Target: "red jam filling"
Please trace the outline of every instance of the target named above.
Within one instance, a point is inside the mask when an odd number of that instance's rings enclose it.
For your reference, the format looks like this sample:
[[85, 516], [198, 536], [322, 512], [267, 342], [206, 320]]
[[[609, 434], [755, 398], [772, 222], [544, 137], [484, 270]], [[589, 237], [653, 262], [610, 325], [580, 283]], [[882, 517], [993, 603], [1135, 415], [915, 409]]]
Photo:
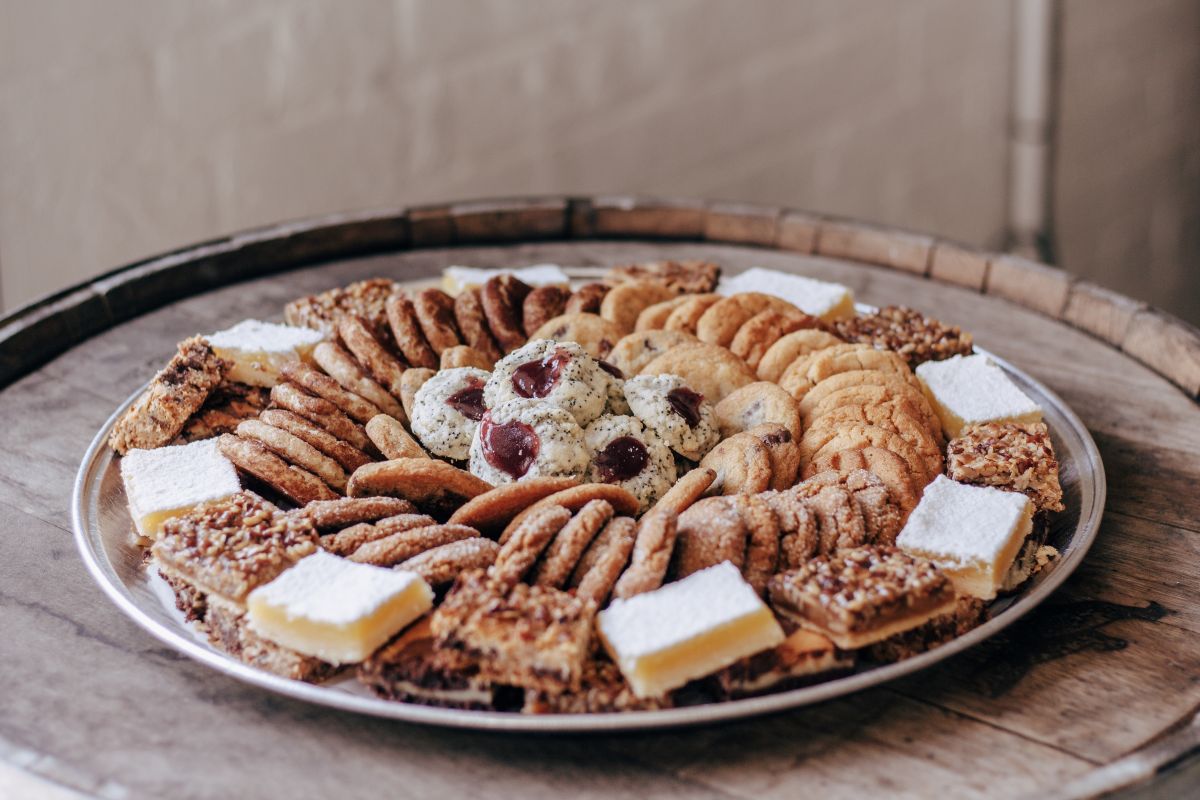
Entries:
[[446, 399], [446, 403], [467, 418], [477, 421], [481, 420], [487, 409], [484, 404], [483, 395], [484, 383], [477, 379], [471, 379], [466, 388], [460, 390]]
[[615, 439], [596, 455], [594, 461], [602, 481], [612, 483], [627, 480], [636, 476], [644, 469], [648, 461], [648, 453], [644, 444], [635, 438], [626, 436]]
[[610, 363], [602, 359], [598, 359], [599, 366], [606, 372], [615, 378], [623, 380], [625, 377], [621, 369]]
[[685, 387], [670, 390], [667, 394], [667, 400], [675, 412], [684, 418], [690, 427], [695, 428], [700, 420], [700, 405], [703, 400], [703, 395]]
[[552, 353], [539, 361], [532, 361], [521, 365], [514, 370], [511, 380], [515, 392], [520, 396], [526, 398], [542, 398], [549, 394], [560, 379], [562, 369], [570, 361], [570, 354], [561, 349], [557, 349]]
[[489, 464], [517, 479], [525, 475], [535, 460], [540, 446], [539, 438], [529, 425], [516, 421], [500, 424], [493, 423], [489, 415], [484, 414], [480, 429], [480, 440], [484, 457]]

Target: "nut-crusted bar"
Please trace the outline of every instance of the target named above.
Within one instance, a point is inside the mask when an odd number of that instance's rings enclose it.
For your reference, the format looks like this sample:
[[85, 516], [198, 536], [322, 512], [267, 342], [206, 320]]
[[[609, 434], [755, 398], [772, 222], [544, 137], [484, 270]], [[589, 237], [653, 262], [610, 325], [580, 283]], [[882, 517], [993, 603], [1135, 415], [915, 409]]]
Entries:
[[156, 375], [149, 386], [114, 426], [109, 438], [109, 445], [120, 455], [131, 449], [153, 449], [168, 444], [180, 434], [189, 418], [198, 411], [221, 382], [223, 373], [229, 365], [218, 356], [202, 337], [196, 336], [179, 343], [177, 353], [163, 370]]
[[827, 678], [832, 673], [847, 671], [854, 665], [853, 654], [842, 652], [828, 639], [821, 635], [801, 628], [796, 630], [777, 646], [740, 660], [712, 676], [710, 689], [721, 699], [735, 699], [788, 689]]
[[832, 555], [817, 557], [798, 569], [776, 575], [770, 582], [768, 589], [771, 605], [777, 613], [804, 628], [815, 631], [829, 638], [841, 649], [854, 650], [922, 625], [929, 620], [953, 610], [956, 600], [952, 582], [931, 562], [908, 555], [894, 548], [869, 546], [842, 550]]
[[960, 436], [950, 441], [947, 447], [947, 473], [954, 481], [1022, 492], [1030, 498], [1039, 512], [1063, 511], [1062, 490], [1059, 479], [1059, 465], [1054, 453], [1047, 426], [1041, 422], [1023, 424], [996, 422], [966, 426]]
[[249, 665], [289, 679], [316, 682], [328, 677], [336, 671], [336, 666], [311, 656], [305, 655], [276, 644], [262, 637], [248, 624], [244, 606], [211, 594], [208, 598], [208, 606], [204, 621], [210, 640], [219, 648]]
[[673, 261], [669, 260], [613, 267], [607, 274], [609, 281], [618, 282], [647, 281], [658, 283], [683, 293], [703, 293], [712, 292], [716, 287], [721, 270], [717, 264], [700, 260]]
[[986, 604], [980, 599], [969, 596], [960, 596], [952, 611], [932, 619], [918, 627], [869, 646], [862, 651], [863, 656], [872, 661], [884, 663], [903, 660], [920, 654], [963, 635], [986, 620]]
[[480, 677], [485, 680], [554, 694], [580, 688], [584, 665], [590, 651], [592, 626], [596, 611], [595, 604], [566, 592], [548, 587], [519, 584], [510, 589], [489, 579], [483, 570], [473, 570], [461, 574], [441, 606], [433, 614], [431, 624], [438, 646], [460, 651], [478, 662]]
[[898, 352], [912, 367], [929, 360], [942, 360], [957, 355], [966, 355], [973, 352], [972, 336], [956, 326], [950, 326], [904, 306], [886, 306], [875, 312], [852, 317], [835, 322], [836, 330], [847, 342], [871, 344], [877, 348]]
[[216, 594], [240, 604], [251, 590], [270, 581], [301, 558], [315, 551], [317, 547], [316, 531], [306, 519], [285, 513], [252, 492], [242, 491], [226, 499], [201, 505], [188, 514], [167, 521], [151, 551], [154, 562], [161, 572], [192, 585], [203, 594]]
[[398, 290], [396, 283], [388, 279], [376, 278], [353, 283], [343, 288], [334, 288], [317, 295], [298, 298], [285, 306], [285, 318], [289, 324], [308, 327], [334, 335], [338, 323], [343, 316], [351, 314], [364, 318], [371, 326], [377, 337], [384, 343], [390, 342], [385, 307], [387, 298]]
[[534, 714], [593, 713], [606, 713], [663, 709], [672, 707], [670, 695], [657, 698], [640, 698], [635, 695], [615, 664], [610, 661], [593, 658], [586, 661], [579, 689], [556, 694], [530, 689], [525, 690], [525, 701], [521, 713]]
[[520, 692], [481, 679], [477, 662], [457, 650], [437, 646], [428, 616], [417, 622], [395, 639], [361, 664], [357, 674], [359, 680], [375, 694], [386, 699], [440, 707], [479, 710], [507, 710], [519, 702]]

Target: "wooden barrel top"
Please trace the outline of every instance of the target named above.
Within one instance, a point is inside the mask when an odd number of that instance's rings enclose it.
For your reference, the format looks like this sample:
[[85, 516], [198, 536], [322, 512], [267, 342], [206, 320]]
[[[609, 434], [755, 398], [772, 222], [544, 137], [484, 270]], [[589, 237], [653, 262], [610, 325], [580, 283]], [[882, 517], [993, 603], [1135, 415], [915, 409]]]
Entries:
[[[545, 198], [460, 204], [325, 219], [250, 232], [136, 264], [27, 307], [0, 323], [0, 488], [0, 594], [4, 657], [0, 662], [0, 760], [63, 786], [106, 797], [465, 795], [527, 797], [688, 795], [761, 798], [946, 792], [949, 796], [1089, 796], [1167, 775], [1200, 748], [1200, 594], [1196, 590], [1200, 564], [1200, 333], [1166, 314], [1039, 264], [913, 234], [774, 208], [627, 198]], [[272, 318], [294, 297], [366, 277], [425, 277], [452, 263], [504, 266], [543, 262], [588, 266], [691, 256], [713, 260], [733, 270], [756, 264], [845, 282], [864, 303], [905, 303], [972, 331], [979, 343], [1043, 381], [1077, 411], [1097, 441], [1109, 476], [1108, 506], [1098, 540], [1082, 567], [1048, 603], [981, 648], [887, 687], [778, 716], [682, 732], [547, 738], [430, 729], [341, 713], [269, 695], [188, 661], [142, 632], [107, 601], [76, 555], [67, 514], [75, 471], [89, 440], [115, 406], [167, 360], [177, 340], [251, 317]]]

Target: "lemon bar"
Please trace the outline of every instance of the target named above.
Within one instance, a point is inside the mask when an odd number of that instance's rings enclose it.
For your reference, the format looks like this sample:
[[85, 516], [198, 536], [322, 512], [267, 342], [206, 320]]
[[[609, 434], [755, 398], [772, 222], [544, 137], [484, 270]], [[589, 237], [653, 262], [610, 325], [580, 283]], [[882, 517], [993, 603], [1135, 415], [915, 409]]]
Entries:
[[716, 292], [723, 295], [731, 295], [744, 292], [758, 292], [776, 296], [792, 303], [806, 313], [828, 321], [852, 317], [855, 313], [853, 292], [844, 285], [758, 267], [753, 267], [720, 283]]
[[785, 636], [773, 614], [732, 563], [725, 561], [658, 589], [626, 599], [618, 599], [598, 615], [598, 631], [604, 644], [637, 697], [658, 697], [690, 681], [729, 666], [740, 659], [780, 644]]
[[1025, 540], [1032, 530], [1033, 503], [1024, 494], [993, 488], [961, 484], [939, 475], [925, 490], [920, 501], [897, 538], [897, 546], [906, 552], [931, 560], [948, 575], [960, 592], [987, 600], [995, 597]]
[[248, 617], [251, 628], [264, 638], [300, 653], [336, 664], [361, 662], [398, 632], [432, 607], [433, 591], [425, 581], [413, 573], [356, 563], [319, 550], [298, 562], [269, 583], [254, 590], [247, 598]]
[[916, 374], [941, 419], [946, 436], [950, 438], [958, 437], [966, 426], [990, 422], [1009, 422], [1028, 425], [1042, 420], [1042, 410], [1035, 402], [1024, 394], [999, 367], [983, 354], [967, 356], [957, 356], [941, 361], [929, 361], [916, 367]]
[[246, 320], [228, 329], [210, 335], [205, 338], [218, 356], [233, 364], [224, 377], [228, 380], [253, 386], [272, 387], [277, 383], [280, 370], [289, 362], [299, 360], [310, 361], [313, 348], [324, 338], [324, 334], [316, 330], [253, 320]]
[[443, 289], [451, 294], [456, 294], [466, 289], [483, 286], [491, 278], [504, 274], [511, 274], [526, 284], [536, 287], [550, 285], [568, 285], [570, 279], [560, 266], [552, 264], [540, 264], [516, 269], [489, 269], [460, 266], [449, 266], [443, 272]]
[[162, 447], [151, 450], [132, 449], [121, 459], [120, 470], [131, 514], [138, 534], [145, 539], [154, 540], [166, 520], [186, 514], [202, 503], [229, 497], [241, 489], [236, 469], [217, 449], [216, 440], [203, 440], [188, 444]]

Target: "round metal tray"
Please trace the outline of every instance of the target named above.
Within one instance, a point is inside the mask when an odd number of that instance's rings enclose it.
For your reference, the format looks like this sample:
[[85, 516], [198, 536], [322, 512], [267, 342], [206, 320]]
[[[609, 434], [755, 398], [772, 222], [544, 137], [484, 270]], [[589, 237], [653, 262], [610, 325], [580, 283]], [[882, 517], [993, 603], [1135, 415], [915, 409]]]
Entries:
[[1014, 594], [992, 603], [990, 621], [943, 646], [898, 663], [861, 670], [846, 676], [810, 686], [754, 698], [656, 711], [597, 714], [545, 715], [442, 709], [375, 698], [349, 674], [318, 685], [285, 679], [248, 666], [213, 648], [175, 608], [170, 588], [143, 565], [142, 550], [131, 540], [132, 525], [115, 455], [107, 445], [109, 430], [138, 395], [132, 395], [105, 423], [86, 452], [75, 482], [72, 506], [73, 526], [77, 544], [91, 574], [117, 606], [139, 625], [167, 645], [228, 676], [286, 696], [326, 706], [412, 722], [473, 729], [539, 732], [600, 732], [688, 726], [745, 718], [820, 702], [888, 682], [926, 668], [967, 649], [1000, 632], [1047, 598], [1080, 565], [1098, 530], [1106, 494], [1104, 469], [1096, 445], [1078, 417], [1050, 390], [1004, 360], [991, 356], [1043, 410], [1059, 461], [1066, 510], [1053, 518], [1047, 542], [1060, 550], [1061, 558]]

